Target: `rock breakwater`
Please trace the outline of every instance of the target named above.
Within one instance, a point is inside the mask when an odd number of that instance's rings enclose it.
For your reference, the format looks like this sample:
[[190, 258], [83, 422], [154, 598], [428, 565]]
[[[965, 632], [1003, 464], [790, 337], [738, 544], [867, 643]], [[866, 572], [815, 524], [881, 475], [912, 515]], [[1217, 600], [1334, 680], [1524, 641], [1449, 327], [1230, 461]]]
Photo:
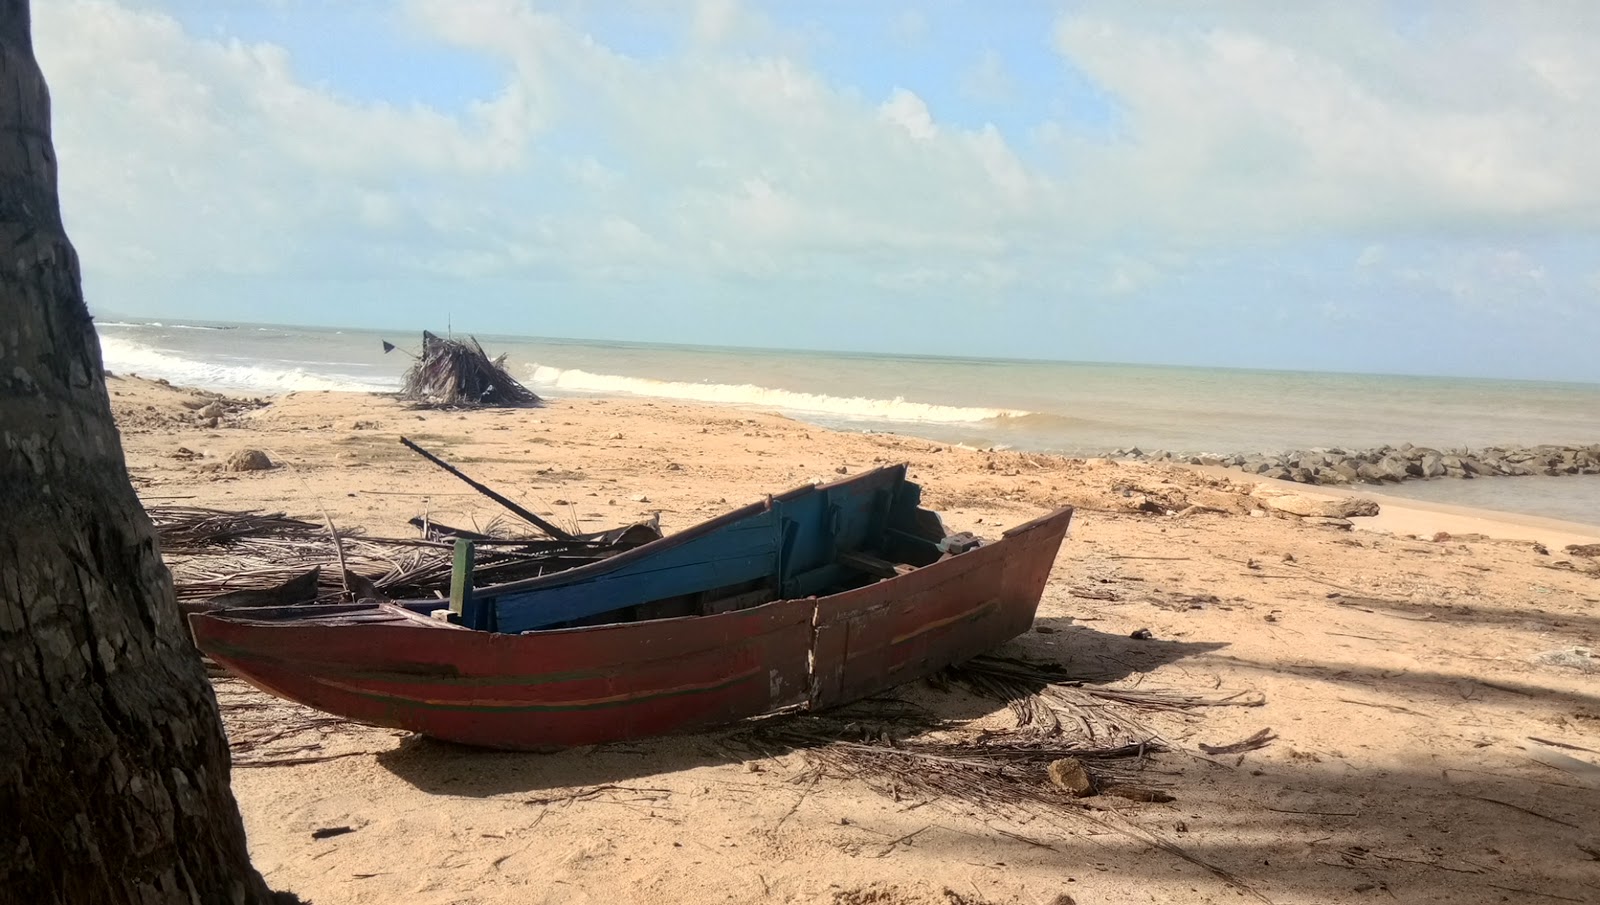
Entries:
[[1137, 448], [1119, 449], [1109, 455], [1113, 458], [1228, 467], [1264, 477], [1315, 485], [1376, 484], [1449, 477], [1465, 479], [1494, 476], [1510, 476], [1600, 474], [1600, 444], [1580, 446], [1545, 445], [1524, 447], [1488, 447], [1477, 449], [1441, 450], [1407, 444], [1358, 450], [1336, 448], [1299, 450], [1276, 454], [1196, 455], [1156, 451], [1147, 453]]

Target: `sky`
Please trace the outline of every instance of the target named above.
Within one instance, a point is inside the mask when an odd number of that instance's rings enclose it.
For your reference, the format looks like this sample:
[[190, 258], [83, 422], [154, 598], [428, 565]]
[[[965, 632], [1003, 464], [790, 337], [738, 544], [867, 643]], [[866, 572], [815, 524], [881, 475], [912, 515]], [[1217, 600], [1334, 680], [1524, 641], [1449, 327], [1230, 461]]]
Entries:
[[133, 316], [415, 329], [426, 327], [563, 337], [906, 353], [1600, 381], [1600, 2], [1538, 2], [987, 0], [768, 0], [33, 0], [35, 47], [52, 93], [62, 204], [94, 312]]

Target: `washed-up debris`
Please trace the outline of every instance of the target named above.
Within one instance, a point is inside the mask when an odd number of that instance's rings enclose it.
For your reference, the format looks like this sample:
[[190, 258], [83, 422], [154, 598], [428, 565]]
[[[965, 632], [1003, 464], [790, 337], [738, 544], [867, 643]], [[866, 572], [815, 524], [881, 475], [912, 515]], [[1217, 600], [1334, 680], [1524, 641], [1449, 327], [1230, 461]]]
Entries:
[[[362, 597], [399, 600], [446, 596], [450, 586], [454, 537], [432, 525], [424, 538], [368, 538], [355, 529], [339, 528], [338, 539], [351, 580], [348, 584], [337, 565], [338, 555], [328, 528], [305, 521], [256, 513], [184, 508], [169, 522], [170, 509], [150, 509], [181, 606], [188, 611], [234, 606], [338, 602], [353, 597], [348, 588], [363, 590]], [[596, 561], [659, 538], [659, 530], [647, 523], [563, 540], [492, 533], [498, 526], [481, 533], [491, 542], [474, 544], [475, 574], [480, 581], [499, 583], [540, 576]]]
[[547, 535], [560, 540], [567, 540], [571, 537], [568, 533], [486, 486], [469, 477], [454, 467], [405, 437], [401, 437], [400, 442], [409, 449], [458, 478], [476, 490], [503, 506]]
[[185, 611], [244, 606], [285, 606], [367, 599], [390, 600], [442, 597], [449, 592], [456, 539], [474, 541], [474, 575], [485, 583], [503, 583], [557, 572], [596, 561], [661, 538], [658, 519], [591, 533], [564, 530], [471, 478], [428, 451], [403, 438], [402, 443], [503, 506], [544, 534], [538, 537], [501, 531], [498, 519], [482, 531], [466, 531], [421, 519], [411, 520], [422, 536], [414, 538], [372, 538], [359, 529], [337, 529], [325, 512], [322, 524], [277, 513], [155, 506], [147, 509], [175, 584], [177, 598]]
[[[541, 402], [538, 396], [511, 377], [504, 367], [505, 354], [491, 360], [476, 339], [469, 336], [465, 342], [439, 337], [425, 330], [421, 351], [412, 367], [405, 373], [400, 398], [425, 406], [444, 407], [535, 405]], [[388, 352], [398, 347], [385, 341], [383, 351]]]
[[270, 470], [276, 466], [264, 451], [256, 449], [244, 449], [231, 454], [225, 464], [226, 470], [236, 472]]
[[1278, 738], [1268, 729], [1263, 729], [1252, 735], [1237, 742], [1220, 745], [1199, 744], [1200, 751], [1210, 755], [1237, 754], [1257, 750], [1266, 746]]
[[[1261, 705], [1260, 695], [1207, 696], [1094, 684], [1059, 665], [985, 655], [947, 669], [936, 679], [1008, 704], [1018, 722], [1016, 729], [971, 731], [892, 699], [860, 702], [854, 709], [789, 718], [740, 734], [764, 753], [777, 746], [801, 750], [814, 775], [855, 779], [885, 797], [1039, 827], [1065, 831], [1077, 822], [1120, 834], [1202, 868], [1245, 893], [1261, 898], [1244, 880], [1131, 823], [1119, 807], [1094, 805], [1089, 795], [1112, 795], [1131, 802], [1172, 802], [1172, 794], [1143, 781], [1143, 770], [1162, 754], [1178, 747], [1139, 720], [1139, 711], [1187, 712], [1205, 706]], [[889, 728], [851, 717], [872, 705], [893, 722]], [[1000, 831], [1022, 841], [1048, 849], [1050, 842]]]
[[[1181, 692], [1096, 685], [1058, 665], [983, 654], [940, 674], [935, 683], [958, 685], [979, 696], [1007, 703], [1017, 723], [1016, 729], [966, 732], [910, 708], [887, 711], [890, 727], [856, 717], [861, 708], [782, 721], [746, 733], [756, 741], [799, 747], [817, 771], [854, 777], [899, 800], [915, 796], [974, 806], [1005, 817], [1047, 811], [1095, 789], [1119, 788], [1138, 801], [1170, 800], [1133, 781], [1149, 756], [1178, 747], [1141, 721], [1139, 712], [1184, 713], [1211, 706], [1256, 706], [1264, 702], [1258, 694], [1210, 696]], [[1071, 779], [1068, 760], [1084, 770], [1082, 781]], [[1067, 795], [1061, 790], [1072, 785], [1089, 791]]]
[[1533, 662], [1541, 665], [1574, 670], [1585, 673], [1600, 673], [1600, 655], [1590, 648], [1584, 647], [1575, 647], [1566, 649], [1559, 649], [1542, 652], [1532, 657]]
[[148, 514], [157, 527], [163, 554], [196, 554], [214, 552], [242, 539], [302, 535], [306, 532], [320, 530], [320, 526], [308, 521], [289, 518], [282, 513], [262, 514], [257, 511], [229, 511], [187, 506], [147, 506]]
[[1094, 794], [1095, 788], [1089, 773], [1080, 760], [1076, 758], [1062, 758], [1051, 762], [1046, 770], [1052, 784], [1076, 798], [1081, 798]]

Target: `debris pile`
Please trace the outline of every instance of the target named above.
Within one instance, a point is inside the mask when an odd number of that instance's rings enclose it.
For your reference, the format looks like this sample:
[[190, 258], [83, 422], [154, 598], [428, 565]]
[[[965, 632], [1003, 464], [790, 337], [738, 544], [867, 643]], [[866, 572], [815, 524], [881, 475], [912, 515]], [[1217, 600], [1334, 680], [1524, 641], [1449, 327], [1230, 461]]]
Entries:
[[[286, 606], [371, 599], [397, 600], [447, 596], [451, 584], [455, 540], [473, 541], [474, 576], [490, 585], [546, 575], [597, 561], [662, 537], [657, 520], [583, 534], [575, 523], [569, 533], [472, 478], [411, 441], [401, 438], [404, 445], [501, 505], [541, 534], [501, 532], [498, 517], [480, 532], [457, 529], [422, 518], [410, 520], [421, 536], [413, 538], [370, 538], [359, 529], [338, 530], [325, 512], [323, 523], [254, 511], [229, 511], [187, 506], [146, 507], [174, 582], [177, 600], [185, 612], [240, 606]], [[337, 566], [324, 575], [323, 566]]]
[[[1181, 714], [1216, 706], [1260, 706], [1265, 700], [1255, 692], [1220, 696], [1085, 684], [1088, 679], [1055, 664], [1031, 662], [984, 654], [942, 672], [935, 684], [958, 685], [979, 697], [1006, 702], [1018, 728], [973, 732], [902, 710], [884, 714], [882, 721], [860, 716], [862, 706], [779, 721], [752, 731], [755, 739], [768, 745], [803, 751], [815, 774], [854, 778], [898, 802], [912, 796], [1010, 819], [1053, 813], [1085, 796], [1102, 795], [1142, 802], [1172, 801], [1166, 790], [1141, 780], [1140, 774], [1153, 755], [1182, 749], [1138, 718], [1139, 711]], [[1269, 744], [1273, 737], [1264, 731], [1237, 749], [1244, 752]], [[1068, 772], [1080, 775], [1079, 788], [1072, 792], [1063, 787]]]
[[[486, 584], [530, 578], [590, 563], [657, 538], [660, 534], [648, 524], [561, 539], [513, 535], [500, 524], [492, 523], [479, 532], [466, 532], [418, 519], [419, 538], [366, 538], [359, 529], [339, 528], [336, 535], [324, 524], [256, 511], [235, 512], [194, 507], [148, 507], [147, 511], [157, 530], [164, 557], [173, 576], [177, 600], [186, 612], [226, 606], [264, 606], [338, 602], [353, 599], [415, 599], [448, 595], [455, 538], [461, 535], [474, 540], [475, 576]], [[345, 573], [337, 568], [341, 552]]]
[[[505, 354], [491, 360], [476, 339], [469, 336], [465, 342], [440, 337], [425, 331], [420, 355], [405, 375], [400, 397], [419, 405], [440, 407], [538, 405], [541, 399], [509, 375], [504, 367]], [[385, 341], [385, 352], [393, 350], [395, 346]]]

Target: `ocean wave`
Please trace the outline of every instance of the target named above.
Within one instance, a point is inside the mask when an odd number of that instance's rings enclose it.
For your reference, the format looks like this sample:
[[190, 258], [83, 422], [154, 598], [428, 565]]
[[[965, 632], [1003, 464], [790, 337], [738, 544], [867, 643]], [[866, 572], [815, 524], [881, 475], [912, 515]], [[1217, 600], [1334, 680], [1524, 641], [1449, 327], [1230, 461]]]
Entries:
[[641, 396], [744, 407], [771, 409], [802, 414], [829, 416], [850, 421], [962, 424], [1028, 416], [1029, 412], [990, 408], [950, 406], [908, 401], [903, 398], [886, 399], [835, 396], [791, 391], [748, 384], [709, 384], [656, 380], [535, 365], [528, 371], [534, 388], [596, 394]]
[[398, 389], [398, 382], [383, 383], [356, 376], [333, 373], [314, 373], [303, 368], [265, 361], [251, 364], [218, 363], [191, 358], [168, 351], [157, 349], [119, 337], [101, 335], [100, 340], [104, 367], [113, 373], [134, 374], [148, 378], [162, 378], [179, 385], [213, 389], [245, 390], [270, 394], [320, 390], [370, 392], [388, 392]]
[[104, 322], [97, 321], [95, 326], [102, 327], [135, 328], [152, 328], [217, 331], [234, 329], [234, 327], [217, 325], [178, 324], [166, 324], [162, 322], [122, 322], [118, 321]]

